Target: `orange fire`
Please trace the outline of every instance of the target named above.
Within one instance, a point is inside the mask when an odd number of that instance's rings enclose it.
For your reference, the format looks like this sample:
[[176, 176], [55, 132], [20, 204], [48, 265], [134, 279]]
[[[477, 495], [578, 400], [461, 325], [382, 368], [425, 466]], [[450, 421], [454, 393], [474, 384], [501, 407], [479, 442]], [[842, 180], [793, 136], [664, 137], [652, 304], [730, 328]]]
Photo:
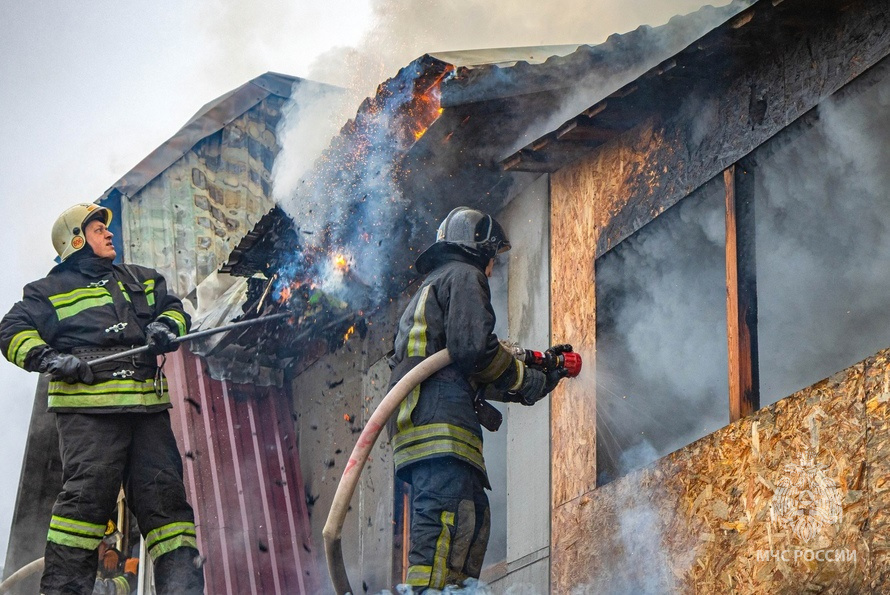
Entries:
[[333, 264], [335, 268], [340, 271], [344, 271], [348, 270], [348, 260], [345, 255], [341, 254], [337, 254], [333, 256]]
[[355, 325], [351, 325], [347, 331], [344, 336], [344, 341], [348, 341], [355, 331]]
[[443, 80], [454, 70], [450, 67], [443, 72], [425, 89], [415, 88], [413, 101], [408, 110], [408, 114], [411, 118], [410, 131], [415, 142], [422, 138], [429, 128], [445, 110], [441, 106], [441, 90], [440, 86]]

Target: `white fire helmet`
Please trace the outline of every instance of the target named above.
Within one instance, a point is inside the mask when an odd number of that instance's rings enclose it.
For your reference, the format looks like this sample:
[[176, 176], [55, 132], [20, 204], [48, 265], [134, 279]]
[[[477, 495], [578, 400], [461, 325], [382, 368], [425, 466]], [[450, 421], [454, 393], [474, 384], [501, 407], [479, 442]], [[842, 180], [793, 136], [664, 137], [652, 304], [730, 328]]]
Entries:
[[52, 243], [61, 261], [65, 261], [70, 256], [83, 248], [86, 244], [86, 238], [84, 232], [85, 225], [95, 219], [100, 219], [107, 227], [112, 219], [112, 212], [108, 209], [92, 203], [82, 203], [73, 206], [64, 211], [56, 220], [52, 229]]

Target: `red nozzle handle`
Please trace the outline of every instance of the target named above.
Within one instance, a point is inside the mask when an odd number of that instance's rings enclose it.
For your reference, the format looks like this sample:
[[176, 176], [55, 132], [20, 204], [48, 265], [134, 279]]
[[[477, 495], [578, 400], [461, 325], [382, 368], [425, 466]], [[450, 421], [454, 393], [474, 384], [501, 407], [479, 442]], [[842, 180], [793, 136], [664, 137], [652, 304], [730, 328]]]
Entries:
[[559, 356], [564, 359], [562, 367], [566, 370], [566, 376], [572, 378], [577, 377], [580, 373], [582, 369], [582, 357], [577, 353], [572, 351], [563, 353]]

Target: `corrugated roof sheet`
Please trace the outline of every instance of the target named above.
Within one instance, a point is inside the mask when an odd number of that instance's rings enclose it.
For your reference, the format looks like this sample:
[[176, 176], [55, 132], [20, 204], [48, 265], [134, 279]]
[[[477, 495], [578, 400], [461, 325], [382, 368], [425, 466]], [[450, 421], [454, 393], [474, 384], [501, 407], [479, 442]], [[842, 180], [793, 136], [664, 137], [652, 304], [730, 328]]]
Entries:
[[569, 45], [558, 45], [462, 50], [442, 52], [432, 52], [427, 54], [433, 58], [460, 68], [468, 69], [495, 66], [502, 68], [509, 68], [520, 62], [525, 62], [531, 64], [540, 64], [554, 56], [564, 56], [577, 51], [581, 44], [573, 44]]
[[[271, 72], [267, 72], [212, 101], [205, 105], [174, 135], [150, 154], [109, 188], [98, 201], [105, 200], [113, 191], [131, 197], [183, 156], [200, 141], [217, 132], [270, 95], [276, 95], [283, 98], [290, 97], [293, 85], [303, 80], [296, 77]], [[313, 82], [313, 85], [328, 86]]]

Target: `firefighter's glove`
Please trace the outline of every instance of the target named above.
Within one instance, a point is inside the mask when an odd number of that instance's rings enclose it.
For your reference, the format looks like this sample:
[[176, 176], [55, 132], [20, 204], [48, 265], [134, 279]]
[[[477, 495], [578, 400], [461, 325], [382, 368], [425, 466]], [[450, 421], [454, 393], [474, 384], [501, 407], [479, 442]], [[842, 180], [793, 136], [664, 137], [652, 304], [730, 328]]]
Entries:
[[508, 402], [517, 402], [527, 406], [533, 405], [547, 394], [546, 386], [547, 380], [546, 374], [536, 369], [526, 368], [524, 372], [522, 383], [519, 389], [508, 393]]
[[94, 381], [94, 376], [90, 367], [87, 362], [73, 355], [60, 353], [52, 351], [43, 357], [38, 367], [38, 372], [51, 374], [54, 380], [60, 380], [69, 383], [79, 383], [92, 384]]
[[180, 344], [173, 341], [178, 337], [164, 322], [156, 321], [147, 325], [145, 332], [146, 334], [146, 344], [149, 348], [150, 352], [155, 355], [171, 352], [177, 350]]
[[558, 368], [549, 370], [545, 373], [545, 385], [544, 390], [545, 394], [548, 394], [554, 390], [558, 384], [560, 380], [568, 375], [568, 370], [562, 366]]

